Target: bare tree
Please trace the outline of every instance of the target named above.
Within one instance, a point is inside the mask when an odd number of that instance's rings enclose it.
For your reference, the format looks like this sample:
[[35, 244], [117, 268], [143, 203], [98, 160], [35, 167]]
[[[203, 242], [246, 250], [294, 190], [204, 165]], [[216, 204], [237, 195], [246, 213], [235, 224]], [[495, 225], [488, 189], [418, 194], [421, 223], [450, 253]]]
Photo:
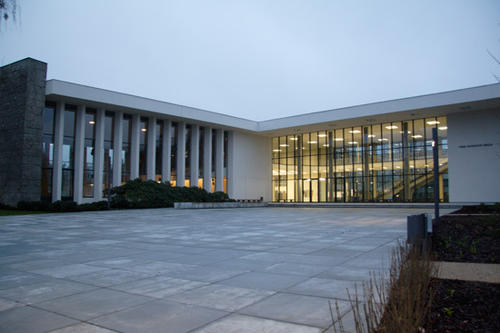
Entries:
[[5, 21], [11, 18], [14, 20], [16, 19], [17, 4], [16, 0], [0, 0], [0, 20], [5, 20]]

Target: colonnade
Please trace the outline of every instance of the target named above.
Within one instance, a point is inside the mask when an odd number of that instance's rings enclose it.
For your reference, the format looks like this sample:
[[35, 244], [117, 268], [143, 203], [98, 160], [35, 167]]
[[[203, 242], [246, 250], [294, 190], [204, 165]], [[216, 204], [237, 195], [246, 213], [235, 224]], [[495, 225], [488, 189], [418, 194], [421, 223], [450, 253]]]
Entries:
[[[139, 178], [141, 119], [147, 118], [149, 126], [146, 132], [147, 147], [146, 156], [146, 179], [155, 180], [157, 174], [156, 165], [157, 158], [161, 158], [161, 180], [172, 180], [172, 134], [173, 128], [171, 119], [131, 112], [131, 134], [129, 139], [130, 149], [130, 179]], [[106, 169], [104, 165], [105, 159], [105, 150], [104, 145], [106, 108], [96, 108], [95, 127], [94, 160], [94, 175], [93, 198], [83, 198], [83, 190], [85, 139], [85, 113], [88, 108], [84, 105], [78, 105], [75, 113], [74, 152], [73, 200], [79, 203], [87, 201], [98, 201], [103, 199], [103, 175]], [[177, 124], [176, 161], [176, 186], [184, 186], [186, 177], [190, 177], [190, 186], [198, 186], [200, 158], [200, 125], [190, 123], [190, 147], [186, 146], [187, 122], [178, 120]], [[212, 180], [213, 176], [212, 165], [212, 140], [215, 140], [215, 191], [224, 191], [224, 129], [207, 126], [203, 126], [203, 159], [202, 163], [203, 171], [203, 189], [212, 192]], [[64, 125], [65, 102], [57, 102], [55, 115], [52, 184], [52, 201], [61, 200], [62, 189]], [[118, 186], [122, 184], [122, 155], [124, 111], [112, 111], [113, 115], [112, 173], [111, 186]], [[158, 120], [163, 121], [161, 140], [161, 157], [157, 156], [156, 152], [157, 128], [156, 124]], [[186, 148], [190, 151], [189, 175], [186, 175]], [[214, 139], [212, 132], [213, 128], [215, 132]]]

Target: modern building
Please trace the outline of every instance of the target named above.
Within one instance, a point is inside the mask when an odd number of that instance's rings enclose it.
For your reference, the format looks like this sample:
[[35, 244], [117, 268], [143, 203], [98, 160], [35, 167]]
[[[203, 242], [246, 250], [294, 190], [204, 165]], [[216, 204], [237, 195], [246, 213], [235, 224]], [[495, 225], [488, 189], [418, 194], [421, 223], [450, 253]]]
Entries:
[[117, 186], [130, 179], [140, 178], [158, 181], [170, 181], [173, 186], [198, 186], [210, 191], [225, 191], [234, 199], [260, 199], [277, 202], [432, 202], [434, 193], [432, 161], [432, 129], [437, 127], [439, 154], [439, 199], [444, 202], [500, 202], [500, 84], [496, 84], [305, 114], [259, 122], [174, 104], [57, 80], [46, 80], [46, 63], [28, 58], [0, 68], [0, 203], [15, 204], [21, 200], [73, 200], [80, 203], [102, 200], [108, 186]]

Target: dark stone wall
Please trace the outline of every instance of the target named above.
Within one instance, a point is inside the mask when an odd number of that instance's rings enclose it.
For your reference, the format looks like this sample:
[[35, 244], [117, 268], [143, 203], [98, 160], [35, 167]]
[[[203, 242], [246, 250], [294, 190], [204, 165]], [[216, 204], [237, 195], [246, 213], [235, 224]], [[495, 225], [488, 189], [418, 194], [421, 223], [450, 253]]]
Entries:
[[42, 118], [45, 102], [45, 89], [47, 64], [31, 58], [27, 58], [0, 68], [0, 203], [15, 205], [22, 200], [40, 200], [42, 131]]

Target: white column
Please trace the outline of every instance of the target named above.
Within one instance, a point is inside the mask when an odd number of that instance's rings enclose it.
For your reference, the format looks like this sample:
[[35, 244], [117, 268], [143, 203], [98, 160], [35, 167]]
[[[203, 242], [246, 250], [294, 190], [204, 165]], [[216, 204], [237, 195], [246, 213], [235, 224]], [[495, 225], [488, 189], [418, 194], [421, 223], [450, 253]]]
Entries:
[[203, 187], [207, 192], [211, 192], [211, 185], [212, 163], [212, 127], [204, 127], [203, 154]]
[[151, 116], [148, 120], [147, 143], [147, 161], [146, 165], [147, 169], [147, 179], [151, 180], [155, 180], [156, 168], [156, 118]]
[[64, 112], [65, 106], [64, 102], [58, 102], [56, 108], [55, 120], [54, 151], [53, 164], [52, 187], [52, 201], [56, 201], [61, 200], [62, 174], [62, 150], [64, 131]]
[[74, 196], [73, 196], [75, 203], [76, 201], [79, 205], [82, 201], [83, 195], [83, 184], [84, 162], [84, 149], [85, 127], [85, 106], [78, 106], [76, 113], [75, 143], [74, 170]]
[[227, 192], [229, 197], [233, 199], [234, 199], [235, 187], [235, 178], [234, 157], [235, 147], [234, 136], [234, 132], [229, 130], [228, 135], [228, 157], [227, 184]]
[[224, 133], [223, 129], [217, 129], [216, 132], [216, 172], [215, 187], [215, 191], [223, 191], [223, 181], [224, 173], [223, 175], [224, 161]]
[[131, 145], [131, 170], [130, 179], [133, 180], [139, 178], [139, 158], [140, 136], [140, 115], [136, 114], [132, 116], [132, 122]]
[[103, 194], [103, 182], [104, 160], [104, 142], [105, 120], [105, 110], [101, 108], [97, 110], [96, 118], [95, 139], [94, 162], [94, 199], [98, 201], [102, 200]]
[[171, 142], [172, 124], [170, 120], [164, 120], [162, 144], [162, 182], [166, 182], [166, 181], [170, 182], [171, 178]]
[[185, 181], [185, 162], [186, 140], [186, 124], [183, 122], [179, 122], [177, 130], [177, 151], [176, 155], [177, 159], [176, 172], [176, 186], [184, 187]]
[[122, 167], [121, 155], [123, 136], [123, 112], [115, 112], [114, 121], [114, 126], [113, 149], [113, 169], [112, 167], [113, 173], [113, 187], [121, 185], [121, 172], [122, 174], [121, 165]]
[[190, 160], [190, 187], [198, 187], [199, 169], [199, 125], [191, 125], [191, 136], [190, 155], [191, 153]]

